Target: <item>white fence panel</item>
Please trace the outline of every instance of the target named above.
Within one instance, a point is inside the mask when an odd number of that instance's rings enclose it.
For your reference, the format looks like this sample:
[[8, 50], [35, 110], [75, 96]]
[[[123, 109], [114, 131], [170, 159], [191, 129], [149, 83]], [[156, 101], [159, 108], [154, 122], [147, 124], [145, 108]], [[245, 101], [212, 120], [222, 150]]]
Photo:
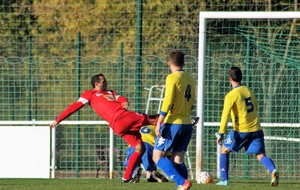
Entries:
[[50, 167], [50, 131], [49, 127], [29, 126], [0, 126], [0, 150], [1, 154], [0, 159], [0, 178], [50, 178], [50, 173], [49, 169]]

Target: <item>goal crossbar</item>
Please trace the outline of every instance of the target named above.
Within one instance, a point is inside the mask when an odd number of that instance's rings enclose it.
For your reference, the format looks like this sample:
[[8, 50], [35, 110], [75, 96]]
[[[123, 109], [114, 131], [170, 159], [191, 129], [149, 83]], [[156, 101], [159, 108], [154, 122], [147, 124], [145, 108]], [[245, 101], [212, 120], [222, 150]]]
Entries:
[[288, 12], [200, 12], [200, 19], [217, 19], [215, 18], [224, 19], [235, 19], [233, 18], [241, 19], [245, 18], [246, 19], [250, 18], [257, 19], [274, 19], [278, 18], [283, 19], [287, 19], [300, 18], [300, 12], [295, 12], [292, 11]]

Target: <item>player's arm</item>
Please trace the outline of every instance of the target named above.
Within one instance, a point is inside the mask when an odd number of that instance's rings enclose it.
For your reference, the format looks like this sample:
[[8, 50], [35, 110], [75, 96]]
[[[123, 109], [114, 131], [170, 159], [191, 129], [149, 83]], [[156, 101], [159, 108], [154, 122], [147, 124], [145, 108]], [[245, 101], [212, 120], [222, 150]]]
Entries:
[[175, 81], [169, 74], [166, 79], [166, 85], [164, 98], [160, 112], [160, 115], [166, 115], [170, 109], [173, 103], [173, 101], [175, 94]]
[[221, 119], [220, 127], [218, 132], [217, 141], [218, 145], [219, 143], [220, 145], [223, 138], [223, 136], [225, 132], [229, 117], [230, 117], [230, 112], [232, 107], [232, 103], [231, 99], [227, 94], [224, 101], [222, 116]]
[[160, 131], [160, 127], [163, 122], [163, 121], [165, 117], [165, 115], [162, 115], [160, 114], [157, 120], [156, 127], [155, 128], [155, 132], [156, 136], [160, 137], [161, 136]]
[[123, 96], [119, 95], [115, 95], [117, 101], [121, 104], [123, 108], [128, 109], [129, 105], [128, 100]]
[[167, 114], [170, 109], [174, 98], [174, 94], [175, 90], [174, 88], [175, 84], [173, 79], [172, 79], [170, 75], [168, 75], [166, 79], [166, 85], [164, 98], [160, 112], [157, 122], [155, 130], [156, 136], [160, 137], [161, 136], [160, 131], [160, 126], [163, 122]]
[[82, 101], [78, 100], [80, 101], [75, 102], [66, 108], [66, 110], [65, 110], [57, 117], [55, 121], [54, 121], [50, 124], [50, 128], [53, 128], [63, 120], [65, 119], [81, 108], [85, 105]]

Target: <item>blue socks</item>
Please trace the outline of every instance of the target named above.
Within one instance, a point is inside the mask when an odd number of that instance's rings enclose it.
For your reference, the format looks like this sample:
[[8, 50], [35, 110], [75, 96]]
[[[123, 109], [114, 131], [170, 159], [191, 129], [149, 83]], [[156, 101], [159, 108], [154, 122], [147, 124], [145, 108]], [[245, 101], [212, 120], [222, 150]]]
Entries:
[[160, 169], [178, 185], [181, 185], [185, 183], [185, 178], [183, 178], [174, 166], [172, 162], [168, 159], [163, 157], [158, 160], [157, 165]]
[[175, 167], [180, 174], [183, 178], [188, 179], [188, 171], [184, 163], [179, 164], [175, 163], [173, 163]]
[[[224, 181], [228, 180], [228, 176], [229, 162], [229, 154], [222, 154], [221, 152], [220, 159], [220, 166], [221, 176], [221, 180]], [[270, 172], [271, 174], [275, 168], [275, 166], [271, 158], [264, 156], [260, 161]]]
[[221, 153], [220, 158], [220, 166], [221, 176], [221, 180], [224, 181], [228, 180], [228, 176], [229, 162], [229, 154], [225, 154]]
[[267, 156], [263, 156], [265, 157], [262, 157], [260, 161], [270, 172], [271, 174], [275, 168], [275, 166], [272, 160], [272, 159]]

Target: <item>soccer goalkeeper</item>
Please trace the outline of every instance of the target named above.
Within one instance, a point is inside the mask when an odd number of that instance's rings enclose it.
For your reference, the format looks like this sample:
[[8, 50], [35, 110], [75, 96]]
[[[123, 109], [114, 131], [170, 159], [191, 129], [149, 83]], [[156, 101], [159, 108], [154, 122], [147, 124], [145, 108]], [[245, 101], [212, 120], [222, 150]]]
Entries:
[[142, 140], [141, 135], [139, 131], [141, 127], [147, 125], [151, 124], [155, 124], [156, 115], [152, 117], [145, 114], [142, 114], [125, 109], [119, 101], [117, 101], [116, 92], [107, 89], [107, 82], [105, 76], [102, 74], [98, 74], [91, 77], [91, 82], [93, 89], [85, 91], [80, 97], [77, 102], [75, 102], [72, 104], [64, 111], [50, 124], [50, 128], [54, 128], [59, 123], [86, 105], [90, 105], [96, 113], [102, 118], [107, 121], [112, 129], [117, 135], [121, 137], [130, 145], [135, 149], [134, 153], [130, 157], [128, 161], [128, 165], [121, 182], [128, 183], [133, 183], [134, 181], [131, 176], [134, 169], [140, 164], [142, 156], [145, 150], [144, 144]]

